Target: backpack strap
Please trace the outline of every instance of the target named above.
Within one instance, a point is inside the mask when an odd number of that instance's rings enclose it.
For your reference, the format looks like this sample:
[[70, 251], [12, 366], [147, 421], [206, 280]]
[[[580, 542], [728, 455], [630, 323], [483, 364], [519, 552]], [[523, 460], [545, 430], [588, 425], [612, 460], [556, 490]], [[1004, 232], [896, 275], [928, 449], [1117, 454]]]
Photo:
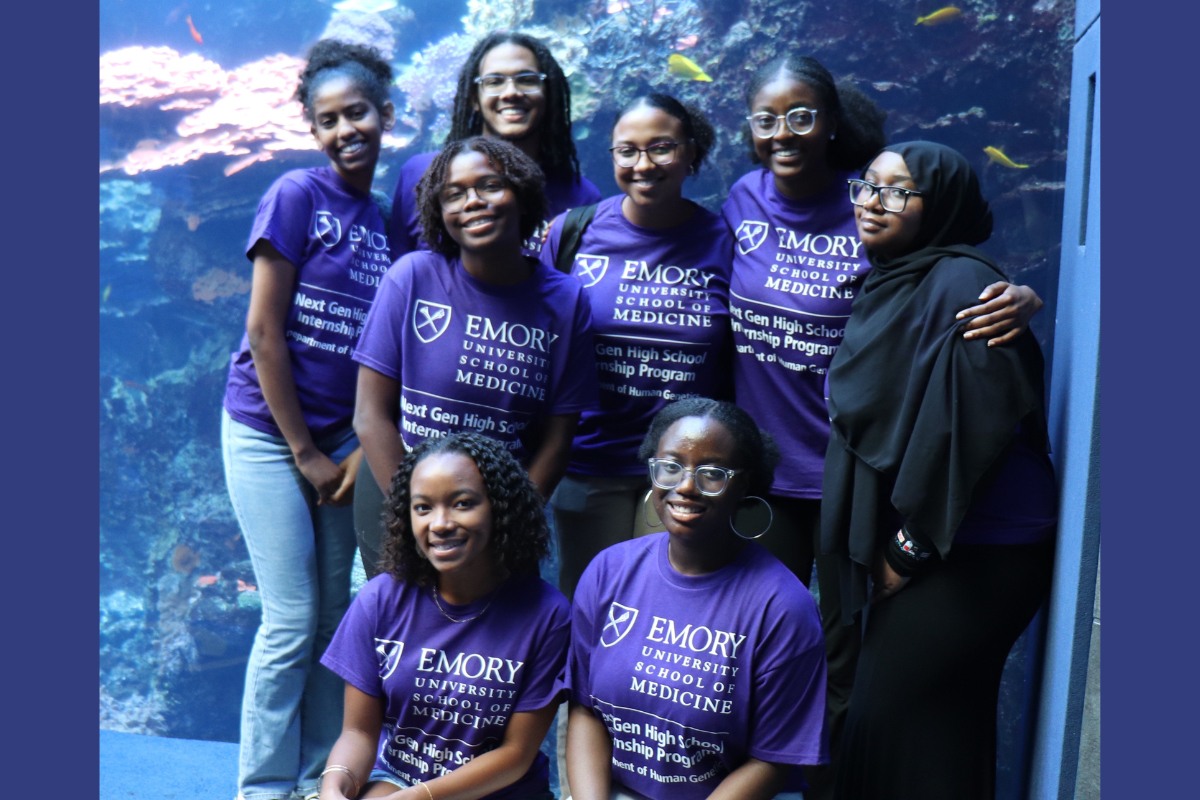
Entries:
[[577, 252], [581, 245], [583, 235], [593, 219], [597, 208], [597, 203], [587, 206], [575, 208], [567, 213], [564, 220], [555, 267], [559, 271], [570, 275]]

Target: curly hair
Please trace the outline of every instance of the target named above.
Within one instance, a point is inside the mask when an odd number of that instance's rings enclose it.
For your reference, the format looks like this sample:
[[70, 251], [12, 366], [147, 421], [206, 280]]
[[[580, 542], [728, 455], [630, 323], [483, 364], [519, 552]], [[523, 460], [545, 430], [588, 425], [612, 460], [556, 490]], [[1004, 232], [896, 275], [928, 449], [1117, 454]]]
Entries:
[[[883, 128], [887, 113], [879, 108], [874, 102], [848, 81], [836, 85], [832, 74], [815, 58], [789, 54], [772, 60], [757, 70], [748, 85], [745, 97], [746, 106], [752, 110], [755, 97], [764, 86], [780, 76], [785, 76], [807, 85], [817, 93], [826, 109], [837, 122], [837, 137], [830, 142], [827, 152], [827, 162], [837, 170], [856, 170], [861, 168], [888, 143]], [[753, 163], [761, 163], [754, 151], [752, 138], [746, 125], [744, 136], [750, 147], [750, 157]]]
[[314, 44], [309, 51], [307, 64], [301, 75], [299, 84], [294, 96], [303, 106], [306, 119], [313, 121], [311, 101], [318, 87], [327, 79], [338, 76], [345, 76], [354, 80], [360, 89], [378, 110], [388, 101], [393, 75], [393, 70], [377, 48], [330, 39], [323, 39]]
[[572, 135], [570, 114], [571, 108], [570, 86], [559, 64], [545, 44], [526, 34], [508, 31], [494, 31], [475, 45], [459, 73], [448, 141], [464, 139], [483, 134], [483, 116], [472, 108], [477, 90], [474, 79], [479, 76], [480, 65], [489, 51], [502, 44], [513, 44], [529, 50], [534, 56], [540, 71], [547, 75], [545, 86], [546, 112], [537, 160], [549, 178], [566, 183], [577, 183], [582, 175]]
[[613, 131], [624, 116], [634, 109], [645, 106], [657, 109], [679, 120], [683, 127], [684, 134], [694, 145], [696, 154], [688, 174], [694, 175], [698, 173], [715, 141], [716, 135], [713, 127], [703, 112], [695, 105], [683, 103], [669, 95], [658, 93], [650, 93], [633, 99], [617, 112], [612, 127]]
[[491, 507], [491, 536], [487, 550], [513, 574], [538, 575], [539, 562], [548, 555], [550, 535], [543, 504], [525, 470], [502, 444], [495, 440], [474, 432], [459, 432], [443, 438], [435, 437], [424, 440], [406, 455], [393, 478], [384, 506], [384, 518], [388, 534], [382, 548], [381, 569], [400, 581], [410, 581], [424, 587], [436, 585], [437, 571], [418, 549], [411, 524], [410, 509], [411, 501], [410, 490], [412, 474], [418, 463], [434, 455], [455, 453], [465, 455], [474, 462], [482, 478]]
[[660, 439], [675, 422], [687, 417], [709, 418], [718, 422], [734, 437], [736, 447], [735, 460], [749, 471], [747, 494], [765, 497], [773, 484], [775, 470], [781, 456], [779, 448], [771, 435], [758, 427], [748, 412], [733, 403], [706, 398], [691, 398], [670, 403], [656, 414], [638, 452], [638, 459], [644, 463], [657, 453]]
[[448, 257], [458, 256], [460, 249], [458, 243], [451, 238], [443, 222], [440, 197], [448, 177], [450, 165], [455, 158], [464, 152], [475, 152], [484, 155], [493, 167], [506, 181], [515, 194], [520, 210], [520, 233], [522, 241], [527, 240], [544, 220], [547, 207], [544, 192], [545, 176], [534, 161], [513, 145], [503, 140], [481, 136], [449, 142], [434, 159], [416, 186], [417, 204], [423, 237], [432, 250]]

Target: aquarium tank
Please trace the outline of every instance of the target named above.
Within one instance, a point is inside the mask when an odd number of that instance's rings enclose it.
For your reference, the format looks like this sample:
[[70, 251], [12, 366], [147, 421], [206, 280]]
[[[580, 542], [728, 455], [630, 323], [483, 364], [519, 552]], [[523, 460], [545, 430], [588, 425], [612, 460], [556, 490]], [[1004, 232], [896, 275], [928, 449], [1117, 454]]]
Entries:
[[[395, 68], [396, 129], [385, 135], [374, 186], [392, 195], [401, 165], [414, 154], [437, 149], [446, 138], [458, 69], [475, 41], [496, 29], [520, 30], [545, 41], [562, 66], [571, 85], [573, 132], [583, 172], [607, 195], [617, 192], [607, 146], [615, 110], [637, 94], [659, 90], [702, 107], [718, 129], [710, 166], [685, 185], [688, 196], [717, 212], [731, 185], [750, 169], [743, 94], [754, 69], [786, 52], [815, 56], [840, 80], [850, 81], [886, 110], [889, 140], [929, 139], [955, 147], [974, 163], [995, 216], [995, 234], [984, 246], [1015, 282], [1031, 285], [1047, 304], [1032, 326], [1050, 361], [1063, 201], [1074, 4], [1067, 0], [848, 0], [245, 0], [100, 0], [99, 310], [100, 524], [100, 728], [182, 738], [236, 741], [244, 670], [261, 607], [249, 558], [225, 490], [219, 441], [220, 413], [229, 360], [244, 331], [252, 270], [244, 249], [259, 198], [284, 171], [326, 164], [292, 95], [309, 46], [329, 36], [376, 46]], [[1038, 636], [1026, 634], [1012, 651], [1000, 694], [998, 796], [1017, 798], [1027, 736], [1025, 714], [1037, 678]], [[696, 69], [669, 69], [672, 54], [686, 57]]]

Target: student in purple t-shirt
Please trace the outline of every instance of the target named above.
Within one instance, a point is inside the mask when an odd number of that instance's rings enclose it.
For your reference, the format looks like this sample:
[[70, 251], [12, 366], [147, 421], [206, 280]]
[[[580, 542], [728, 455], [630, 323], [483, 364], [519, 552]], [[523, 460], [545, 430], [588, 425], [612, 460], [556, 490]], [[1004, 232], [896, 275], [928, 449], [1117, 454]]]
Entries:
[[223, 459], [229, 495], [252, 562], [264, 610], [249, 659], [242, 710], [238, 795], [246, 800], [313, 795], [329, 748], [337, 737], [341, 703], [341, 682], [317, 662], [348, 604], [355, 539], [350, 503], [361, 453], [352, 425], [356, 364], [350, 359], [388, 257], [385, 221], [369, 193], [384, 131], [393, 126], [393, 107], [388, 98], [392, 70], [375, 49], [324, 39], [312, 48], [297, 93], [316, 140], [329, 159], [329, 166], [288, 172], [276, 180], [260, 202], [246, 253], [253, 261], [253, 279], [245, 335], [230, 365], [222, 419]]
[[353, 359], [360, 363], [355, 423], [373, 479], [370, 491], [359, 491], [356, 502], [359, 542], [368, 576], [373, 576], [382, 533], [378, 522], [382, 488], [388, 486], [404, 452], [425, 439], [471, 429], [501, 441], [525, 465], [539, 492], [548, 497], [566, 469], [579, 413], [595, 404], [596, 382], [589, 302], [579, 282], [522, 253], [521, 245], [543, 218], [542, 173], [535, 163], [514, 146], [496, 138], [474, 137], [450, 143], [436, 158], [418, 186], [423, 233], [433, 250], [412, 252], [400, 259], [384, 276]]
[[[552, 498], [561, 556], [559, 588], [570, 598], [584, 568], [603, 548], [648, 531], [639, 508], [650, 486], [637, 451], [654, 415], [672, 400], [728, 394], [729, 361], [728, 282], [734, 242], [721, 218], [681, 195], [685, 179], [698, 172], [714, 140], [714, 130], [700, 110], [661, 93], [633, 99], [616, 117], [612, 134], [615, 181], [624, 193], [601, 201], [581, 239], [570, 271], [586, 288], [593, 312], [599, 388], [599, 408], [583, 413], [572, 448], [570, 468]], [[564, 217], [554, 220], [540, 260], [552, 268], [559, 257]]]
[[[829, 663], [829, 693], [832, 758], [835, 763], [858, 655], [859, 632], [841, 625], [837, 566], [832, 557], [815, 556], [819, 534], [822, 467], [829, 438], [829, 420], [822, 387], [831, 360], [840, 346], [853, 301], [871, 267], [856, 230], [846, 182], [887, 141], [881, 126], [886, 115], [851, 85], [836, 86], [832, 75], [815, 59], [787, 54], [761, 67], [750, 82], [745, 95], [753, 160], [764, 167], [742, 177], [731, 190], [722, 213], [736, 240], [730, 291], [731, 322], [736, 350], [732, 379], [738, 403], [778, 440], [783, 456], [771, 497], [776, 521], [762, 542], [808, 585], [816, 562]], [[964, 326], [966, 339], [989, 337], [990, 345], [1006, 344], [1025, 328], [1042, 303], [1031, 289], [997, 281], [980, 293], [980, 304], [959, 312], [958, 319], [975, 318]], [[832, 769], [806, 769], [811, 786], [808, 800], [824, 800], [832, 796]]]
[[779, 454], [769, 434], [760, 431], [746, 412], [730, 403], [695, 398], [668, 405], [655, 417], [639, 453], [654, 483], [653, 505], [667, 532], [620, 543], [602, 552], [585, 571], [574, 596], [570, 654], [564, 675], [570, 701], [567, 764], [574, 800], [603, 800], [633, 798], [698, 800], [716, 796], [741, 799], [798, 798], [804, 780], [793, 766], [826, 762], [825, 711], [825, 650], [816, 603], [795, 575], [753, 539], [766, 530], [768, 513], [752, 518], [746, 511], [763, 511]]
[[[538, 256], [547, 222], [561, 211], [598, 202], [600, 191], [581, 174], [571, 133], [569, 84], [556, 59], [542, 42], [524, 33], [496, 31], [477, 42], [460, 71], [447, 142], [480, 135], [507, 140], [538, 163], [546, 177], [545, 190], [547, 204], [544, 217], [535, 233], [524, 238], [525, 254]], [[393, 202], [391, 249], [393, 262], [410, 251], [429, 248], [422, 236], [420, 215], [416, 195], [416, 186], [436, 154], [432, 152], [412, 156], [402, 167]]]
[[405, 457], [387, 499], [388, 536], [383, 561], [385, 572], [369, 581], [356, 597], [321, 661], [345, 680], [345, 714], [342, 732], [323, 771], [322, 800], [382, 797], [404, 800], [454, 797], [460, 800], [554, 800], [548, 786], [548, 759], [538, 750], [562, 697], [557, 679], [565, 663], [571, 613], [565, 597], [538, 577], [539, 560], [548, 553], [549, 533], [541, 501], [523, 469], [499, 441], [474, 433], [457, 433], [445, 438], [426, 439]]

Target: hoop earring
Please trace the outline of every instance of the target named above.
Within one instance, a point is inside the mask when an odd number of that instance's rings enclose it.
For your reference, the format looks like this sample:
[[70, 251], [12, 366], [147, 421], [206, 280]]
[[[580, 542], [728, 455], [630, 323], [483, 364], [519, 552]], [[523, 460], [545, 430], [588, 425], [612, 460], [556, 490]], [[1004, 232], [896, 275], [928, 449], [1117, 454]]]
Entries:
[[645, 495], [642, 504], [642, 513], [643, 521], [649, 530], [660, 526], [665, 527], [665, 524], [660, 520], [657, 525], [650, 523], [646, 515], [646, 505], [650, 498], [653, 490], [651, 488]]
[[769, 516], [768, 524], [762, 531], [755, 535], [751, 536], [745, 535], [738, 531], [735, 525], [733, 515], [729, 519], [729, 523], [731, 528], [736, 535], [746, 540], [754, 540], [760, 538], [769, 531], [773, 522], [773, 510], [768, 502], [763, 498], [756, 496], [747, 496], [746, 499], [752, 499], [757, 500], [764, 504], [767, 508]]

